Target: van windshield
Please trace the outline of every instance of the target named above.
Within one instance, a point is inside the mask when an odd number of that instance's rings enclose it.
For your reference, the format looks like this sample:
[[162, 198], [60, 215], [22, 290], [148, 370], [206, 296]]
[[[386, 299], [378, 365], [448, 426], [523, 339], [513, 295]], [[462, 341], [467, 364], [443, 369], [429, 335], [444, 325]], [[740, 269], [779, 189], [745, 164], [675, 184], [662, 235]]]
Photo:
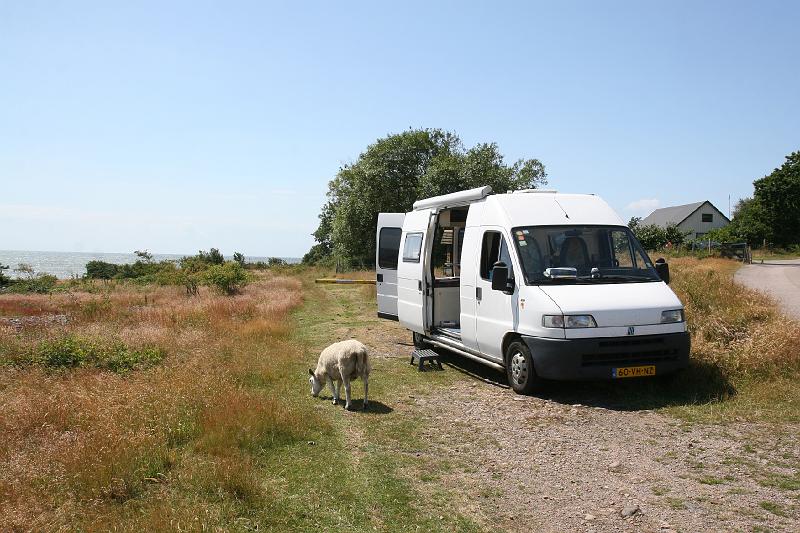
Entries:
[[[527, 284], [614, 283], [660, 281], [651, 261], [630, 230], [622, 226], [530, 226], [511, 229]], [[575, 268], [578, 277], [552, 278], [545, 275], [545, 269], [559, 267]]]

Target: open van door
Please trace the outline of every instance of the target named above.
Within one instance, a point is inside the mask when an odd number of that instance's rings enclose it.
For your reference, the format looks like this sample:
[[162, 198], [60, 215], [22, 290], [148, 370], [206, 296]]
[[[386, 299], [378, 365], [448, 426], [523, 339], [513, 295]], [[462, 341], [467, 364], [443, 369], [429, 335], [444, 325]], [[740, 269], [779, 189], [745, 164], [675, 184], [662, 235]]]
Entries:
[[379, 213], [377, 225], [376, 244], [376, 281], [378, 317], [393, 320], [398, 320], [397, 300], [397, 272], [399, 257], [402, 229], [405, 213]]
[[430, 275], [430, 252], [431, 230], [434, 219], [433, 214], [433, 209], [420, 209], [408, 213], [404, 219], [399, 263], [397, 273], [397, 290], [398, 298], [397, 303], [399, 320], [407, 329], [424, 335], [428, 320], [427, 314], [430, 307], [428, 302], [431, 284]]

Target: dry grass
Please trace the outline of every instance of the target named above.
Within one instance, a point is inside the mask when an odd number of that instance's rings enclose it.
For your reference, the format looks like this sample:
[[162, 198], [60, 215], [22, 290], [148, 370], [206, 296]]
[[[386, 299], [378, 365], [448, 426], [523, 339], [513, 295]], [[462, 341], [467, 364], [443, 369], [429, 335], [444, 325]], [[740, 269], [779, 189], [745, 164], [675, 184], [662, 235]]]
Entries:
[[301, 437], [309, 424], [308, 417], [277, 397], [281, 388], [262, 385], [284, 378], [286, 361], [299, 358], [298, 348], [289, 341], [288, 313], [302, 302], [301, 285], [296, 279], [266, 275], [235, 297], [218, 296], [209, 291], [188, 299], [181, 288], [109, 286], [99, 294], [76, 292], [41, 296], [0, 296], [0, 313], [6, 316], [69, 315], [68, 324], [0, 329], [0, 355], [8, 361], [44, 340], [72, 335], [131, 346], [155, 346], [167, 354], [161, 365], [123, 375], [97, 369], [49, 370], [35, 364], [0, 366], [0, 435], [0, 522], [4, 529], [35, 530], [65, 528], [106, 529], [130, 514], [126, 503], [155, 489], [165, 493], [162, 498], [151, 499], [134, 521], [144, 527], [176, 512], [169, 502], [175, 494], [196, 493], [195, 501], [183, 504], [178, 519], [190, 526], [193, 509], [216, 517], [210, 523], [226, 524], [232, 514], [231, 500], [240, 506], [258, 505], [264, 496], [257, 474], [257, 457], [275, 447]]
[[733, 275], [740, 264], [730, 260], [710, 258], [701, 260], [685, 257], [671, 260], [674, 282], [672, 286], [686, 306], [687, 318], [692, 334], [692, 356], [700, 361], [714, 365], [731, 378], [772, 378], [794, 376], [800, 366], [800, 325], [780, 314], [774, 302], [765, 295], [737, 284], [733, 280]]

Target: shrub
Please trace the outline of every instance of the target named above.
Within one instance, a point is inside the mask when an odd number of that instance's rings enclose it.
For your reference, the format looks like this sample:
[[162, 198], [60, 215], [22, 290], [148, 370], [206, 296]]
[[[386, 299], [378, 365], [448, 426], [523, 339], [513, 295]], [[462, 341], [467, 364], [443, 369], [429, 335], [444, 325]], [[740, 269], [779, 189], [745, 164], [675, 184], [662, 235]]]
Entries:
[[120, 341], [106, 343], [95, 340], [83, 338], [72, 335], [68, 335], [59, 339], [41, 342], [36, 349], [34, 360], [46, 366], [54, 368], [73, 368], [83, 366], [92, 366], [118, 373], [124, 373], [137, 369], [153, 366], [162, 360], [164, 356], [163, 352], [156, 348], [148, 347], [132, 350]]
[[236, 251], [233, 255], [233, 260], [238, 263], [243, 267], [247, 266], [246, 265], [246, 259], [244, 255]]
[[277, 257], [269, 257], [267, 263], [268, 267], [278, 266], [282, 266], [287, 265], [287, 263], [284, 259]]
[[92, 279], [110, 279], [116, 276], [119, 269], [119, 265], [98, 260], [91, 260], [86, 265], [86, 277]]
[[196, 257], [201, 260], [209, 264], [214, 265], [222, 265], [225, 261], [223, 256], [218, 249], [214, 248], [210, 248], [209, 252], [199, 251]]
[[3, 271], [9, 269], [9, 266], [0, 264], [0, 287], [7, 285], [10, 281], [10, 278], [7, 277]]
[[215, 287], [225, 294], [230, 295], [237, 293], [239, 289], [245, 285], [248, 281], [247, 274], [244, 268], [237, 262], [230, 261], [220, 265], [213, 265], [207, 268], [203, 275], [203, 278], [206, 284]]
[[31, 278], [20, 280], [10, 280], [8, 290], [9, 292], [18, 293], [29, 293], [48, 294], [54, 289], [58, 280], [54, 275], [40, 273]]

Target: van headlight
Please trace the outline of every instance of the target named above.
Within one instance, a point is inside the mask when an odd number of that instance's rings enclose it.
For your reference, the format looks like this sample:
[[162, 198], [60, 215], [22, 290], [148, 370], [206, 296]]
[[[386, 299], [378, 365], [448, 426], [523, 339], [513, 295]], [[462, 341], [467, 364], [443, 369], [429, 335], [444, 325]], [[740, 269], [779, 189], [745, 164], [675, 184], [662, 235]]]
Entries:
[[661, 316], [661, 324], [670, 323], [677, 323], [685, 321], [684, 313], [684, 309], [676, 309], [670, 310], [662, 311]]
[[593, 328], [597, 327], [595, 320], [591, 315], [543, 315], [543, 326], [549, 328], [566, 328], [570, 329], [575, 328]]

